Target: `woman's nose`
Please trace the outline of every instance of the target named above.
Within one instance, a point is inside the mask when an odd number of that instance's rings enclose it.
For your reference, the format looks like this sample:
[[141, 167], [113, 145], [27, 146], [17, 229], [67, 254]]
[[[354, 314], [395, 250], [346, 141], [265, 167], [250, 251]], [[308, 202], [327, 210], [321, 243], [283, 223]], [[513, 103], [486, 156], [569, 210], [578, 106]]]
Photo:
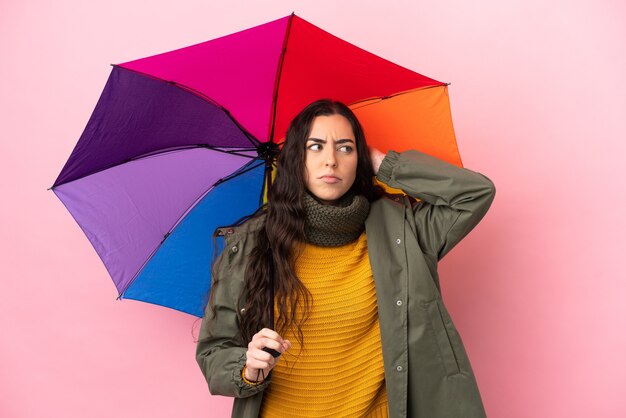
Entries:
[[327, 156], [326, 163], [326, 165], [332, 167], [336, 167], [337, 164], [334, 152], [332, 151], [330, 151]]

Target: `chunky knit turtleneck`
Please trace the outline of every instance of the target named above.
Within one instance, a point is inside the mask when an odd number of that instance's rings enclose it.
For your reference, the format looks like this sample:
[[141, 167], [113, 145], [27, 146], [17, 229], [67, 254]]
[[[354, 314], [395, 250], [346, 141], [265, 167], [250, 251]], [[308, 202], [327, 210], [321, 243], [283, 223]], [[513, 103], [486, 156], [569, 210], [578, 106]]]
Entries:
[[363, 196], [348, 192], [332, 205], [323, 204], [306, 192], [304, 198], [304, 208], [306, 213], [305, 234], [307, 242], [320, 246], [337, 247], [356, 240], [364, 230], [364, 223], [369, 213], [370, 205], [368, 200]]

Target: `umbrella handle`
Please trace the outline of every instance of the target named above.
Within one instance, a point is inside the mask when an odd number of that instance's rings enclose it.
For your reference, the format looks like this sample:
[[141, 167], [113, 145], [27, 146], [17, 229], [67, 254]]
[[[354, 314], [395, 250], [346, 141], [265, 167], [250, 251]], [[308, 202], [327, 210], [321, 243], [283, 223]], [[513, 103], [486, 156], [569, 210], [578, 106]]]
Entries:
[[[274, 322], [274, 267], [273, 252], [270, 264], [269, 273], [269, 288], [270, 298], [269, 325], [268, 323], [270, 329], [274, 330], [275, 323]], [[270, 248], [270, 252], [272, 252], [271, 247]]]
[[[270, 275], [269, 279], [270, 301], [269, 324], [269, 328], [273, 330], [274, 328], [274, 278], [273, 257], [270, 264]], [[274, 358], [280, 357], [281, 353], [271, 348], [265, 347], [264, 346], [263, 351], [270, 353]]]
[[264, 347], [263, 350], [264, 351], [269, 353], [275, 358], [279, 357], [281, 354], [281, 353], [273, 349], [266, 347]]

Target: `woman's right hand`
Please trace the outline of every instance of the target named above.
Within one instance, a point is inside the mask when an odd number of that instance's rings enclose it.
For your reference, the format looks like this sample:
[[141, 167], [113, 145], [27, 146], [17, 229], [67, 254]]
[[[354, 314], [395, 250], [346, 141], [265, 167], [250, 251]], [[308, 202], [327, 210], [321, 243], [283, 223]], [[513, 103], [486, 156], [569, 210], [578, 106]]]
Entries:
[[[263, 350], [265, 347], [273, 349], [282, 354], [291, 347], [291, 341], [282, 338], [277, 332], [268, 328], [264, 328], [256, 333], [248, 345], [248, 349], [246, 353], [246, 361], [245, 376], [248, 381], [257, 381], [257, 374], [259, 383], [265, 379], [281, 357], [274, 358], [270, 353]], [[264, 373], [259, 373], [260, 369]]]
[[373, 170], [375, 175], [377, 175], [381, 164], [386, 155], [386, 153], [384, 153], [373, 147], [368, 147], [369, 152]]

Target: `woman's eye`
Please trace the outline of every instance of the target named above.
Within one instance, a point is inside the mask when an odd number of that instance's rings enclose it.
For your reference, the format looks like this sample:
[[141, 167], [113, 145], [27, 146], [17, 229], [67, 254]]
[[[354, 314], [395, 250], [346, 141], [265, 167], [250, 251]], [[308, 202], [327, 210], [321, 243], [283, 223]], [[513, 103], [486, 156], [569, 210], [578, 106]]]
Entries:
[[339, 146], [338, 150], [345, 153], [349, 153], [352, 152], [353, 148], [353, 147], [348, 145], [344, 145], [340, 147]]
[[313, 151], [317, 151], [321, 150], [321, 144], [314, 143], [314, 144], [309, 145], [308, 149], [312, 150]]

